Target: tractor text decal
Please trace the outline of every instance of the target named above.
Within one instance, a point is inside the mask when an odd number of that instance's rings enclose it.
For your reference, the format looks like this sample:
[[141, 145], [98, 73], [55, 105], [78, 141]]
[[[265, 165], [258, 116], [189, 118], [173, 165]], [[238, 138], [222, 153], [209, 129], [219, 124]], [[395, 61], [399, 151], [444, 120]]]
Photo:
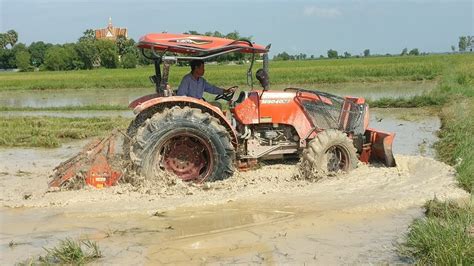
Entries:
[[262, 99], [261, 103], [264, 104], [285, 104], [289, 103], [290, 100], [288, 99]]
[[212, 41], [207, 40], [193, 39], [185, 38], [187, 39], [182, 39], [170, 40], [170, 42], [174, 42], [182, 44], [187, 44], [202, 45], [212, 43]]

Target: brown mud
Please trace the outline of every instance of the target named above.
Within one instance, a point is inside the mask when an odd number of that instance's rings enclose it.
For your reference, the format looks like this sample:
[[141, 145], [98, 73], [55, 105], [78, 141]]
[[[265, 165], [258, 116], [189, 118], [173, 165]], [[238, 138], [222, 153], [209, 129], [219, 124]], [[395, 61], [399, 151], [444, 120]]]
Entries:
[[101, 190], [90, 188], [74, 191], [49, 192], [47, 186], [48, 177], [55, 165], [77, 151], [84, 143], [77, 143], [69, 148], [56, 150], [24, 149], [0, 150], [1, 234], [0, 246], [2, 264], [10, 264], [45, 253], [42, 247], [51, 247], [66, 237], [96, 240], [103, 251], [104, 257], [99, 263], [142, 264], [167, 263], [177, 264], [262, 263], [268, 264], [309, 263], [367, 263], [400, 262], [394, 248], [413, 218], [420, 217], [422, 203], [436, 196], [441, 199], [463, 199], [469, 195], [456, 186], [454, 169], [427, 157], [400, 155], [396, 156], [398, 166], [394, 168], [362, 165], [349, 174], [324, 179], [316, 183], [295, 179], [295, 162], [268, 164], [254, 171], [237, 173], [227, 180], [195, 186], [176, 181], [169, 182], [153, 181], [142, 186], [124, 184]]
[[388, 168], [375, 165], [361, 165], [349, 174], [325, 178], [316, 183], [296, 177], [296, 160], [263, 165], [255, 171], [241, 172], [226, 180], [200, 185], [191, 185], [174, 179], [156, 180], [143, 180], [100, 190], [89, 188], [73, 191], [49, 192], [47, 183], [54, 167], [79, 151], [88, 141], [75, 142], [58, 149], [0, 149], [0, 264], [12, 264], [45, 254], [43, 247], [50, 248], [66, 237], [96, 240], [104, 255], [99, 264], [270, 264], [340, 264], [395, 263], [406, 262], [397, 256], [396, 245], [402, 238], [412, 220], [423, 215], [421, 206], [431, 198], [464, 200], [470, 196], [456, 185], [454, 168], [426, 156], [434, 156], [430, 146], [436, 139], [434, 133], [439, 127], [439, 119], [431, 116], [431, 110], [372, 110], [371, 127], [397, 132], [394, 147], [398, 167]]

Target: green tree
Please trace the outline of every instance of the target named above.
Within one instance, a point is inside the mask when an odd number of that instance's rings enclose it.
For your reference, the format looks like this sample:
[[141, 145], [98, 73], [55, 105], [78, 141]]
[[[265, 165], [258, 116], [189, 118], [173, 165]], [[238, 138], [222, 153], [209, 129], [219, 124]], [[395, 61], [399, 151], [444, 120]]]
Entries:
[[30, 60], [31, 56], [29, 52], [27, 51], [20, 51], [15, 54], [15, 60], [17, 68], [18, 68], [22, 71], [27, 71], [30, 66]]
[[413, 48], [415, 49], [410, 50], [409, 55], [414, 55], [415, 56], [419, 55], [419, 50], [417, 48]]
[[365, 57], [371, 56], [370, 55], [370, 49], [365, 49], [363, 53]]
[[102, 39], [96, 41], [96, 45], [98, 52], [99, 57], [101, 66], [103, 66], [107, 68], [117, 68], [119, 60], [118, 59], [118, 50], [116, 45], [114, 41]]
[[467, 49], [470, 49], [468, 50], [473, 51], [474, 47], [474, 36], [467, 36]]
[[124, 36], [118, 36], [118, 39], [117, 37], [116, 41], [118, 52], [118, 54], [121, 56], [128, 53], [132, 53], [136, 55], [138, 54], [138, 51], [135, 45], [135, 42], [132, 38], [128, 39]]
[[128, 54], [123, 55], [122, 60], [122, 64], [123, 68], [135, 68], [138, 62], [137, 56], [131, 53], [126, 53]]
[[328, 58], [337, 58], [338, 56], [338, 52], [335, 50], [330, 49], [330, 50], [327, 51]]
[[16, 62], [16, 54], [20, 52], [28, 52], [28, 50], [25, 44], [21, 43], [18, 43], [14, 45], [12, 49], [9, 49], [12, 51], [12, 55], [9, 59], [9, 64], [13, 67], [17, 67]]
[[80, 37], [78, 41], [81, 42], [87, 41], [91, 41], [92, 42], [96, 40], [95, 35], [95, 31], [92, 29], [87, 29], [87, 30], [83, 32], [83, 36]]
[[468, 43], [468, 38], [466, 36], [463, 36], [459, 37], [459, 40], [458, 45], [459, 51], [463, 52], [466, 51], [467, 48], [469, 44]]
[[5, 49], [7, 44], [7, 38], [6, 34], [2, 33], [0, 33], [0, 49]]
[[84, 68], [84, 64], [82, 60], [80, 58], [76, 48], [76, 44], [72, 43], [68, 43], [63, 45], [64, 51], [64, 56], [65, 56], [64, 60], [66, 64], [66, 70], [75, 70], [82, 69]]
[[346, 58], [350, 58], [351, 56], [351, 54], [350, 53], [346, 51], [344, 54], [345, 59]]
[[31, 64], [36, 67], [38, 67], [43, 64], [45, 55], [47, 49], [53, 45], [51, 44], [47, 44], [41, 41], [37, 41], [39, 42], [32, 42], [28, 48], [28, 51], [31, 55]]
[[67, 66], [66, 60], [66, 52], [64, 48], [60, 46], [56, 45], [57, 46], [50, 47], [46, 52], [44, 62], [44, 67], [48, 70], [65, 70]]
[[453, 53], [454, 52], [456, 51], [456, 47], [453, 45], [451, 45], [451, 49]]
[[90, 41], [81, 41], [76, 44], [75, 48], [79, 59], [83, 63], [82, 66], [83, 69], [91, 69], [93, 68], [95, 63], [98, 62], [99, 58], [99, 53], [97, 48], [94, 42]]
[[273, 57], [273, 60], [289, 60], [291, 59], [290, 55], [286, 52], [285, 51], [283, 52], [278, 54]]
[[7, 69], [14, 68], [15, 55], [11, 49], [2, 49], [4, 48], [0, 49], [0, 69]]
[[6, 45], [11, 44], [9, 45], [13, 48], [17, 42], [18, 40], [18, 33], [14, 30], [10, 30], [3, 34], [3, 40], [4, 46], [2, 47], [6, 47]]
[[408, 48], [404, 48], [401, 53], [400, 55], [403, 56], [408, 54]]

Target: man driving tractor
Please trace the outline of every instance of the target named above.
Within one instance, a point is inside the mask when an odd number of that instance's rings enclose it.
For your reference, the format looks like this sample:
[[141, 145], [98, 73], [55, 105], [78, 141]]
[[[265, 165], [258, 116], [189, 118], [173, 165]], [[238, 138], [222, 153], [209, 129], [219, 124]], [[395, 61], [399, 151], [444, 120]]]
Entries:
[[193, 97], [198, 99], [202, 99], [204, 91], [210, 93], [220, 95], [224, 93], [231, 92], [235, 89], [234, 88], [224, 89], [214, 86], [208, 83], [203, 77], [205, 72], [204, 61], [200, 60], [192, 60], [190, 63], [191, 68], [191, 72], [185, 75], [182, 79], [177, 91], [177, 96], [184, 96]]

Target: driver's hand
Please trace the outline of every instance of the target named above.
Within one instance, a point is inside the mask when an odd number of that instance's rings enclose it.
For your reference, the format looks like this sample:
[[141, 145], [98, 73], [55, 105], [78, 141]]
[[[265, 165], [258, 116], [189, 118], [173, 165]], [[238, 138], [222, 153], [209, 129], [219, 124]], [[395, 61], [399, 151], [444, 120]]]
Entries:
[[224, 90], [226, 93], [235, 92], [235, 91], [238, 87], [237, 86], [233, 86], [233, 87], [228, 88]]

